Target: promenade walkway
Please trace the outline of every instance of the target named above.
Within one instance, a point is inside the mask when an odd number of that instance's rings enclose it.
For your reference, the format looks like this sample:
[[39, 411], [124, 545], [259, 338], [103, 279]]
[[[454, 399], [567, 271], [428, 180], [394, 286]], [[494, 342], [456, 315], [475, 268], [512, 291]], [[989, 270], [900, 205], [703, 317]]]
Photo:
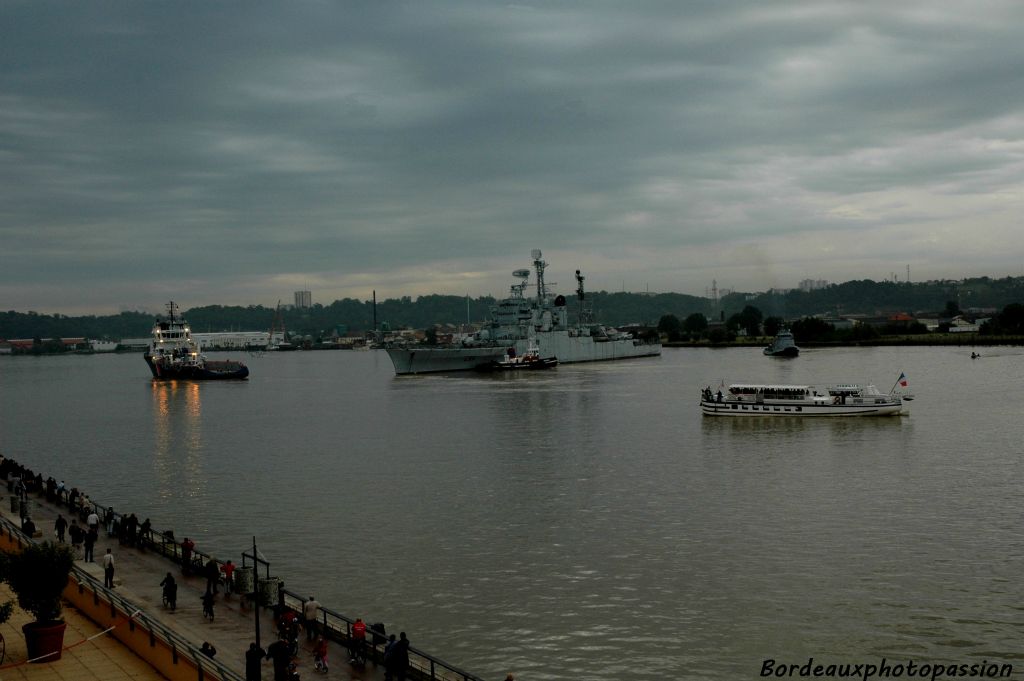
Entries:
[[[225, 595], [223, 591], [216, 597], [215, 618], [211, 621], [203, 617], [201, 599], [207, 582], [204, 577], [183, 575], [180, 566], [152, 551], [143, 551], [120, 545], [116, 538], [102, 532], [94, 551], [96, 562], [86, 563], [79, 558], [75, 563], [102, 582], [103, 571], [99, 561], [109, 547], [115, 558], [115, 590], [117, 595], [132, 602], [150, 618], [158, 621], [198, 647], [205, 641], [217, 649], [216, 661], [245, 678], [245, 652], [255, 639], [255, 617], [252, 606], [238, 595]], [[384, 668], [369, 661], [362, 669], [349, 664], [347, 652], [338, 643], [329, 643], [329, 673], [314, 670], [311, 648], [304, 634], [300, 634], [300, 650], [294, 661], [303, 681], [312, 679], [381, 681], [384, 677]], [[52, 538], [54, 523], [59, 512], [69, 519], [67, 509], [47, 502], [44, 498], [33, 495], [31, 518], [46, 538]], [[177, 609], [172, 612], [163, 605], [160, 582], [169, 571], [178, 583]], [[278, 637], [268, 609], [260, 608], [260, 643], [264, 649]], [[0, 515], [16, 523], [20, 522], [19, 514], [10, 512], [9, 494], [0, 487]], [[86, 674], [23, 676], [27, 679], [90, 679]], [[273, 680], [273, 665], [267, 660], [263, 662], [262, 679]], [[21, 638], [20, 627], [13, 633], [8, 626], [4, 635], [8, 641]], [[69, 628], [65, 645], [69, 645], [80, 639]], [[55, 668], [60, 663], [30, 665], [34, 668]], [[5, 671], [0, 676], [4, 680], [20, 677]], [[141, 673], [127, 678], [147, 679], [152, 678]], [[118, 676], [98, 676], [93, 678], [118, 679]], [[69, 655], [68, 660], [78, 660], [78, 655]], [[40, 674], [31, 668], [26, 674]], [[117, 641], [110, 640], [109, 645], [118, 646]], [[85, 659], [79, 662], [86, 669]], [[126, 655], [135, 656], [125, 649]]]
[[[118, 641], [104, 634], [98, 626], [72, 608], [65, 608], [64, 617], [67, 624], [64, 643], [69, 648], [63, 652], [60, 660], [42, 664], [27, 663], [26, 644], [20, 627], [31, 620], [31, 616], [16, 607], [10, 620], [0, 627], [5, 643], [5, 654], [0, 670], [0, 678], [4, 681], [164, 681], [164, 677], [141, 658]], [[0, 602], [14, 599], [7, 585], [0, 585]]]

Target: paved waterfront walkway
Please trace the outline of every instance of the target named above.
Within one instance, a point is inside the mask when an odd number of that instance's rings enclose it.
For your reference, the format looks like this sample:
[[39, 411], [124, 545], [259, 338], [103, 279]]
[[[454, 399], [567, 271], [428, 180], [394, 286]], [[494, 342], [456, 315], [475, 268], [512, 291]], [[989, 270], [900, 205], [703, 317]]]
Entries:
[[[98, 626], [72, 608], [64, 608], [64, 618], [67, 624], [64, 643], [69, 649], [64, 651], [60, 660], [39, 664], [27, 663], [27, 651], [21, 626], [32, 619], [30, 615], [16, 607], [10, 620], [0, 627], [6, 647], [3, 663], [0, 667], [0, 678], [4, 681], [165, 681], [164, 677], [133, 652], [108, 635], [102, 635]], [[5, 584], [0, 589], [0, 603], [15, 598]]]
[[[216, 660], [245, 678], [244, 652], [254, 640], [255, 620], [252, 608], [238, 595], [225, 596], [222, 589], [216, 600], [214, 621], [203, 618], [201, 601], [206, 582], [204, 577], [182, 575], [179, 565], [151, 551], [145, 552], [120, 545], [115, 537], [108, 538], [101, 527], [100, 538], [94, 550], [96, 562], [86, 563], [80, 559], [75, 562], [103, 583], [103, 570], [99, 561], [109, 547], [115, 557], [115, 589], [121, 597], [130, 600], [145, 612], [199, 647], [206, 640], [217, 649]], [[304, 633], [300, 633], [300, 649], [296, 659], [297, 669], [303, 681], [314, 679], [347, 680], [380, 680], [384, 678], [383, 668], [368, 662], [363, 670], [347, 664], [348, 655], [340, 645], [331, 642], [328, 656], [330, 671], [325, 674], [314, 670], [310, 644], [306, 642]], [[32, 519], [45, 538], [52, 538], [54, 522], [60, 512], [71, 521], [67, 509], [49, 503], [42, 497], [32, 495]], [[177, 609], [173, 613], [163, 606], [160, 582], [169, 571], [178, 583]], [[277, 638], [269, 610], [261, 608], [261, 643], [264, 649]], [[17, 513], [10, 512], [10, 495], [5, 488], [0, 488], [0, 514], [16, 523], [21, 523]], [[26, 679], [89, 679], [88, 675], [25, 676]], [[272, 663], [266, 659], [261, 677], [266, 681], [273, 679]], [[21, 637], [20, 624], [15, 636], [8, 628], [4, 633], [8, 640]], [[0, 676], [3, 681], [18, 677], [5, 671]], [[70, 627], [65, 646], [79, 639], [71, 635]], [[226, 556], [239, 563], [240, 557]], [[32, 667], [52, 667], [44, 663]], [[127, 678], [152, 678], [140, 675]], [[125, 654], [136, 657], [125, 648]], [[111, 645], [121, 645], [111, 639]], [[117, 678], [102, 676], [96, 678]]]

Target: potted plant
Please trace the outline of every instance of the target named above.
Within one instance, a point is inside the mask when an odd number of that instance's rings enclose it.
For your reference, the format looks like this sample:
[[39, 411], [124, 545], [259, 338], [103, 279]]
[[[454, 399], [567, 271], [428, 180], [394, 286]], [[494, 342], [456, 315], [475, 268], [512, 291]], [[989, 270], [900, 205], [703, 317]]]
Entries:
[[66, 623], [61, 619], [62, 599], [75, 558], [68, 547], [49, 542], [36, 544], [30, 543], [17, 553], [5, 554], [0, 562], [0, 577], [9, 584], [16, 596], [19, 606], [34, 617], [35, 621], [25, 624], [22, 629], [26, 639], [29, 659], [43, 658], [38, 662], [48, 662], [60, 659]]

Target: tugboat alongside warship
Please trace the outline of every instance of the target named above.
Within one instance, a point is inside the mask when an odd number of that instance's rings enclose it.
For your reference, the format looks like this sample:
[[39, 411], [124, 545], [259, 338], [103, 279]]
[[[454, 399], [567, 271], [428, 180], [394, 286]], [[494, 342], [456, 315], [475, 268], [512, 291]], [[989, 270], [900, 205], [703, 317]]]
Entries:
[[168, 316], [165, 320], [157, 319], [152, 330], [152, 341], [144, 356], [145, 361], [151, 370], [155, 379], [166, 380], [198, 380], [245, 379], [249, 373], [248, 367], [238, 361], [211, 361], [200, 353], [198, 345], [192, 338], [190, 326], [178, 313], [178, 306], [172, 301], [167, 304]]
[[602, 325], [596, 321], [585, 299], [584, 277], [576, 270], [577, 294], [580, 307], [577, 324], [570, 324], [566, 298], [549, 292], [544, 280], [544, 272], [547, 266], [539, 249], [531, 253], [536, 277], [536, 297], [526, 297], [524, 293], [529, 286], [530, 269], [519, 269], [512, 273], [520, 282], [512, 285], [509, 297], [498, 301], [491, 309], [491, 318], [485, 327], [457, 345], [441, 347], [393, 347], [386, 350], [393, 363], [397, 375], [468, 370], [502, 361], [511, 347], [519, 356], [535, 348], [540, 358], [557, 359], [558, 365], [581, 362], [606, 361], [660, 355], [662, 347], [659, 339], [647, 340]]

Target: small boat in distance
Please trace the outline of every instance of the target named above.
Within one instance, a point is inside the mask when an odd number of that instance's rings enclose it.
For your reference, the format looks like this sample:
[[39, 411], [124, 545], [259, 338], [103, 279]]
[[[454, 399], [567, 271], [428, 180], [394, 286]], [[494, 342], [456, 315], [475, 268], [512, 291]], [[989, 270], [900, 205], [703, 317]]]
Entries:
[[542, 358], [536, 346], [531, 346], [525, 354], [517, 356], [514, 347], [510, 347], [502, 359], [483, 363], [474, 368], [478, 371], [487, 372], [525, 370], [539, 370], [555, 368], [558, 364], [558, 360], [554, 357]]
[[763, 350], [764, 355], [775, 357], [795, 357], [799, 355], [800, 349], [796, 346], [793, 334], [788, 329], [782, 329], [776, 336], [770, 345], [766, 346]]
[[295, 345], [290, 342], [289, 337], [284, 324], [284, 320], [281, 311], [281, 302], [279, 299], [272, 322], [268, 338], [267, 351], [291, 351], [297, 349]]
[[703, 416], [816, 416], [839, 417], [862, 416], [894, 416], [904, 412], [903, 397], [896, 393], [883, 394], [873, 385], [840, 384], [824, 388], [808, 385], [760, 384], [732, 384], [725, 393], [720, 389], [714, 394], [708, 386], [702, 390], [700, 405]]
[[193, 340], [189, 324], [177, 313], [179, 307], [172, 301], [167, 304], [168, 314], [167, 319], [157, 319], [152, 330], [153, 337], [150, 345], [143, 357], [157, 380], [197, 380], [246, 379], [250, 371], [245, 365], [236, 361], [211, 361], [201, 354], [197, 343]]

